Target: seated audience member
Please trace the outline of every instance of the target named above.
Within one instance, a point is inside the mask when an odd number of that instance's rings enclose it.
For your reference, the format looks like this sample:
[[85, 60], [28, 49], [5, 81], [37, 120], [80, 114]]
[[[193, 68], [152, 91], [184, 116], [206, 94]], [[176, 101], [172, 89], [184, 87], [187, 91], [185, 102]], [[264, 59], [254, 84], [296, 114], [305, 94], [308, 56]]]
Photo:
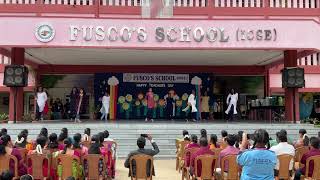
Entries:
[[[101, 149], [100, 139], [98, 135], [93, 135], [91, 139], [92, 144], [91, 145], [88, 151], [88, 154], [96, 154], [105, 156], [105, 155], [101, 153], [100, 149]], [[99, 175], [102, 176], [103, 174], [103, 165], [104, 161], [100, 159], [98, 167], [99, 169]], [[88, 168], [86, 163], [84, 164], [85, 168], [84, 167], [86, 175], [88, 174]]]
[[[287, 135], [283, 132], [285, 131], [281, 131], [276, 133], [279, 144], [270, 148], [271, 151], [276, 152], [274, 153], [278, 156], [281, 155], [286, 154], [294, 156], [295, 154], [295, 149], [292, 145], [288, 144], [287, 139]], [[277, 158], [277, 164], [275, 170], [275, 176], [278, 176], [279, 166], [279, 161]], [[290, 166], [289, 170], [292, 171], [294, 165], [294, 161], [293, 160], [290, 162]]]
[[[191, 135], [191, 140], [190, 144], [189, 144], [185, 147], [186, 149], [195, 148], [200, 148], [200, 145], [198, 143], [198, 137], [194, 134]], [[185, 157], [185, 163], [186, 167], [189, 167], [190, 163], [190, 159], [191, 155], [190, 153], [187, 153]]]
[[292, 145], [295, 143], [293, 142], [292, 138], [289, 137], [286, 130], [285, 129], [281, 129], [280, 132], [286, 133], [285, 134], [287, 137], [287, 142]]
[[15, 147], [20, 148], [26, 148], [27, 144], [27, 134], [23, 133], [25, 132], [20, 132], [18, 135], [17, 140], [15, 142]]
[[[46, 149], [45, 149], [47, 141], [47, 138], [44, 136], [41, 135], [37, 137], [36, 142], [37, 143], [36, 148], [35, 150], [29, 151], [29, 154], [46, 154], [46, 155], [50, 154], [50, 151]], [[43, 164], [42, 168], [43, 174], [46, 177], [48, 177], [48, 161], [44, 161]], [[30, 161], [28, 165], [29, 165], [28, 170], [29, 173], [33, 172], [32, 168], [32, 162]]]
[[[18, 149], [16, 148], [12, 148], [12, 146], [11, 137], [8, 135], [2, 135], [0, 138], [0, 155], [5, 155], [7, 154], [12, 155], [16, 157], [18, 161], [18, 175], [21, 176], [25, 174], [26, 174], [27, 170], [26, 165], [25, 167], [24, 159], [22, 159], [22, 157]], [[15, 164], [12, 162], [10, 162], [10, 169], [14, 174], [14, 168]]]
[[2, 128], [0, 132], [1, 136], [3, 135], [7, 135], [7, 129], [6, 128]]
[[47, 128], [43, 128], [40, 130], [40, 134], [37, 136], [42, 136], [46, 138], [48, 141], [48, 132]]
[[228, 135], [228, 132], [226, 130], [222, 130], [221, 133], [221, 138], [218, 142], [218, 143], [223, 150], [227, 145], [225, 141], [225, 139]]
[[[227, 147], [220, 152], [219, 157], [219, 161], [221, 165], [221, 160], [225, 157], [229, 155], [238, 155], [239, 153], [239, 149], [235, 147], [234, 146], [237, 140], [237, 135], [230, 134], [226, 137]], [[225, 161], [224, 167], [223, 171], [226, 172], [228, 172], [229, 168], [229, 162], [227, 161]]]
[[[139, 137], [137, 140], [137, 145], [139, 149], [137, 150], [131, 151], [128, 155], [127, 159], [125, 161], [124, 165], [126, 168], [130, 168], [130, 158], [135, 155], [144, 154], [146, 155], [153, 156], [157, 155], [160, 151], [155, 141], [153, 140], [151, 135], [148, 135], [147, 139], [148, 139], [153, 147], [153, 149], [145, 149], [146, 142], [146, 138], [144, 137]], [[133, 162], [132, 167], [133, 170], [132, 175], [130, 171], [129, 174], [129, 175], [134, 177], [136, 172], [135, 162]], [[149, 171], [150, 168], [146, 168], [148, 169], [147, 175], [149, 176], [151, 175]], [[150, 167], [151, 165], [152, 164], [148, 163], [147, 167]], [[153, 170], [153, 174], [154, 176], [154, 172]]]
[[213, 149], [220, 148], [219, 144], [217, 144], [218, 139], [217, 136], [218, 135], [212, 134], [211, 133], [210, 140], [210, 149], [213, 150]]
[[274, 170], [277, 160], [276, 154], [272, 151], [268, 150], [270, 146], [269, 143], [269, 135], [265, 129], [260, 129], [255, 131], [253, 138], [254, 142], [253, 149], [249, 150], [244, 150], [247, 145], [247, 136], [244, 132], [243, 136], [242, 145], [240, 145], [240, 153], [237, 157], [237, 163], [242, 167], [241, 180], [245, 180], [254, 179], [258, 180], [262, 179], [267, 180], [274, 180]]
[[[200, 140], [200, 149], [198, 151], [191, 155], [190, 162], [190, 170], [191, 174], [194, 174], [195, 166], [197, 166], [198, 170], [198, 175], [201, 175], [201, 163], [199, 160], [196, 165], [195, 163], [195, 159], [200, 156], [203, 155], [214, 155], [214, 152], [210, 150], [209, 145], [208, 147], [208, 142], [207, 138], [203, 137], [201, 137]], [[213, 167], [214, 169], [214, 166]]]
[[13, 180], [14, 174], [9, 170], [5, 170], [7, 171], [3, 171], [0, 175], [0, 180]]
[[207, 135], [207, 131], [205, 129], [201, 129], [200, 132], [200, 136], [201, 134], [200, 138], [203, 137], [207, 139], [208, 139]]
[[77, 151], [80, 151], [78, 152], [82, 155], [80, 156], [88, 154], [88, 148], [84, 146], [81, 145], [81, 135], [80, 133], [76, 133], [73, 137], [73, 149]]
[[53, 133], [49, 135], [49, 142], [47, 148], [51, 153], [58, 151], [58, 147], [59, 147], [57, 134]]
[[27, 174], [22, 176], [21, 175], [20, 180], [33, 180], [34, 178], [29, 174]]
[[90, 137], [91, 133], [91, 129], [90, 128], [86, 128], [84, 131], [84, 133], [82, 141], [91, 141], [91, 135]]
[[309, 140], [307, 133], [308, 132], [304, 129], [300, 129], [299, 132], [299, 138], [294, 144], [294, 146], [295, 148], [303, 146], [308, 146]]
[[63, 128], [62, 127], [61, 132], [59, 135], [58, 140], [59, 146], [59, 150], [63, 150], [65, 145], [64, 143], [64, 139], [65, 141], [68, 137], [68, 130], [67, 128]]
[[190, 139], [189, 132], [187, 130], [183, 130], [182, 134], [183, 136], [183, 140], [186, 141], [190, 141]]
[[[313, 137], [311, 137], [310, 140], [311, 148], [309, 152], [305, 153], [302, 157], [300, 162], [304, 165], [304, 167], [300, 169], [297, 170], [295, 176], [294, 180], [300, 180], [301, 175], [305, 175], [306, 173], [306, 165], [307, 159], [311, 157], [320, 155], [320, 142], [319, 138]], [[314, 164], [312, 163], [313, 162], [309, 163], [309, 171], [308, 173], [309, 177], [312, 177], [314, 168]]]
[[113, 139], [109, 137], [110, 135], [108, 130], [106, 130], [102, 133], [104, 133], [104, 141], [109, 141], [114, 142], [114, 139]]

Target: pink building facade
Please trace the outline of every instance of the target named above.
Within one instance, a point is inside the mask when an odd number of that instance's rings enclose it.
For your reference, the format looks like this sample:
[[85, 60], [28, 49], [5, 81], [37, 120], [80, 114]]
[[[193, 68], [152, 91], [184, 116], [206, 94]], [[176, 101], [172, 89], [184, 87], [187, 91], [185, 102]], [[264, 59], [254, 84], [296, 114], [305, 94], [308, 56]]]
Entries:
[[[265, 96], [275, 93], [281, 93], [285, 95], [286, 120], [299, 119], [298, 92], [320, 92], [320, 60], [317, 52], [320, 48], [319, 0], [177, 0], [173, 1], [165, 0], [161, 1], [164, 6], [162, 12], [173, 11], [164, 17], [145, 17], [144, 10], [150, 10], [153, 2], [148, 0], [143, 1], [133, 0], [0, 0], [0, 59], [2, 63], [0, 71], [3, 72], [5, 60], [12, 64], [26, 64], [35, 72], [29, 76], [29, 87], [18, 89], [17, 119], [21, 119], [23, 112], [24, 92], [31, 92], [38, 83], [41, 74], [85, 74], [101, 72], [211, 72], [221, 75], [237, 76], [241, 75], [265, 77]], [[284, 67], [295, 67], [300, 66], [305, 68], [306, 87], [299, 89], [282, 89], [281, 84], [281, 77], [280, 70]], [[10, 93], [9, 110], [10, 120], [13, 120], [13, 89], [1, 86], [0, 91]]]

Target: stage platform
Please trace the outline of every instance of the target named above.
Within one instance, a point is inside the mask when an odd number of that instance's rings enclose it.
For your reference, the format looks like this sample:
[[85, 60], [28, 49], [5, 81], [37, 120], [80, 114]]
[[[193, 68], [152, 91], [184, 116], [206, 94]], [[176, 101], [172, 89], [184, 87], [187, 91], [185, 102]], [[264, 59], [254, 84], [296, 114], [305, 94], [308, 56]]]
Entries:
[[[84, 128], [91, 128], [92, 135], [107, 129], [111, 133], [110, 137], [115, 139], [118, 143], [118, 157], [123, 158], [132, 150], [137, 148], [136, 144], [136, 140], [141, 133], [149, 133], [153, 135], [154, 139], [158, 144], [160, 151], [158, 158], [173, 158], [175, 155], [175, 138], [181, 138], [182, 129], [188, 130], [190, 134], [200, 134], [200, 129], [206, 129], [209, 135], [212, 134], [217, 134], [220, 138], [220, 131], [224, 129], [231, 133], [236, 133], [240, 130], [243, 130], [249, 133], [253, 133], [257, 128], [264, 128], [270, 133], [271, 137], [275, 138], [275, 133], [281, 129], [286, 129], [290, 138], [297, 139], [299, 129], [303, 128], [308, 131], [309, 136], [317, 136], [318, 132], [320, 128], [316, 128], [311, 124], [274, 123], [264, 123], [252, 121], [244, 121], [226, 122], [221, 120], [210, 121], [188, 122], [180, 120], [171, 121], [163, 120], [157, 120], [154, 122], [145, 122], [142, 120], [119, 120], [104, 122], [100, 121], [86, 120], [81, 123], [74, 123], [67, 120], [53, 120], [49, 121], [37, 122], [31, 123], [1, 124], [1, 128], [8, 128], [9, 132], [13, 139], [16, 139], [16, 135], [23, 129], [29, 129], [30, 138], [35, 138], [42, 127], [46, 127], [50, 133], [54, 132], [59, 134], [61, 128], [65, 127], [69, 129], [69, 133], [71, 136], [75, 133], [83, 133]], [[150, 147], [149, 142], [147, 147]]]

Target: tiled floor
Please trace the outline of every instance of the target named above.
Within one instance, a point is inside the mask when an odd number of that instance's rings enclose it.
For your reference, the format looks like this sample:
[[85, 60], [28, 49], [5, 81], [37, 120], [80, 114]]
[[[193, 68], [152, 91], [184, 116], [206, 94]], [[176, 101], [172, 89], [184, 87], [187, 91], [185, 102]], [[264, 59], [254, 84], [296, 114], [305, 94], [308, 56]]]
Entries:
[[[157, 180], [176, 180], [181, 179], [181, 174], [178, 173], [175, 169], [175, 160], [171, 159], [173, 160], [155, 160], [154, 163], [156, 176], [152, 179]], [[124, 168], [124, 159], [121, 159], [117, 161], [117, 164], [116, 180], [127, 180], [131, 179], [128, 177], [128, 169]]]

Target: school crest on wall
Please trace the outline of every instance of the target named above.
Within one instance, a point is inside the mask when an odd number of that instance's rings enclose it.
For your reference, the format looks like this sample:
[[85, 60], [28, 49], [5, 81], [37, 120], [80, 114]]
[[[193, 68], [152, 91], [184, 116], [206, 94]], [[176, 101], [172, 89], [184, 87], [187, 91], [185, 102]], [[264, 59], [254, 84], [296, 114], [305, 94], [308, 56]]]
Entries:
[[52, 25], [48, 23], [42, 23], [38, 25], [35, 30], [35, 37], [41, 42], [46, 43], [52, 41], [55, 36], [55, 31]]

